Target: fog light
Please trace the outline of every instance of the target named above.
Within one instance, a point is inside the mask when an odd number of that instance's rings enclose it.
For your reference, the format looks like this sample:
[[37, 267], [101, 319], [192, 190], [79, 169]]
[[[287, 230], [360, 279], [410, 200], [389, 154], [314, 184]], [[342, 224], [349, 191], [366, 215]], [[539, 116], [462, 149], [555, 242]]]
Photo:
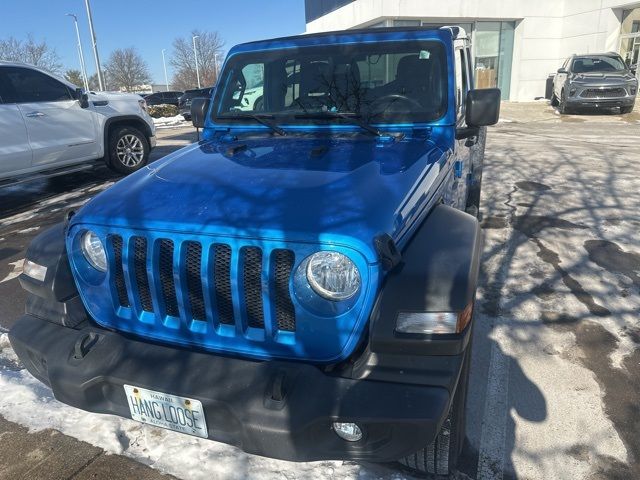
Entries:
[[23, 266], [23, 273], [27, 276], [42, 282], [45, 280], [47, 269], [47, 267], [38, 264], [29, 260], [25, 260]]
[[358, 441], [362, 439], [362, 431], [358, 425], [354, 423], [347, 423], [333, 422], [333, 428], [337, 435], [343, 439], [350, 442], [354, 442]]

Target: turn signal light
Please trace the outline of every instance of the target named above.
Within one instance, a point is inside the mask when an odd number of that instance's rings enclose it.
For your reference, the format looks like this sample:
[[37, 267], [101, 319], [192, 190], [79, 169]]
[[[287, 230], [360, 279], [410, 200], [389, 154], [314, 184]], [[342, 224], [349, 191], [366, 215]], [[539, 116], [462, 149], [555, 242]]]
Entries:
[[461, 312], [399, 312], [396, 321], [396, 331], [400, 333], [427, 334], [453, 334], [462, 332], [471, 321], [473, 312], [473, 302], [470, 302], [465, 309]]

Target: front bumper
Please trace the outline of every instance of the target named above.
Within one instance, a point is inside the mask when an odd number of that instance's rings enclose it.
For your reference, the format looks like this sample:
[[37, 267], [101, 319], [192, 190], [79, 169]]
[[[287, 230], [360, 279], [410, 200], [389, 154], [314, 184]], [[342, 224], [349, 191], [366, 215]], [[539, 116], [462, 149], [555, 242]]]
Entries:
[[[442, 387], [346, 378], [327, 374], [312, 365], [291, 362], [242, 360], [144, 342], [114, 332], [91, 326], [76, 331], [26, 314], [11, 328], [10, 337], [13, 348], [28, 370], [37, 378], [51, 387], [56, 398], [64, 403], [92, 412], [113, 414], [131, 418], [123, 385], [127, 384], [200, 400], [204, 409], [210, 439], [238, 446], [248, 453], [295, 461], [342, 459], [377, 461], [393, 461], [419, 450], [433, 441], [448, 411], [450, 400], [449, 389]], [[341, 440], [331, 429], [333, 421], [356, 422], [363, 430], [363, 440], [351, 443]], [[87, 342], [89, 333], [97, 336]]]

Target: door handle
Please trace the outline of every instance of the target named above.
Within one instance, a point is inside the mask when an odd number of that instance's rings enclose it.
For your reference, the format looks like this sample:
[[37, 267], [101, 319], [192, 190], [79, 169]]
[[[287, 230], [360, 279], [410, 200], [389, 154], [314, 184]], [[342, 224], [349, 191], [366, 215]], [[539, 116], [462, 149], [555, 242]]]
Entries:
[[27, 117], [33, 118], [36, 117], [41, 117], [45, 116], [45, 114], [41, 112], [37, 111], [33, 111], [35, 112], [30, 112], [24, 115]]

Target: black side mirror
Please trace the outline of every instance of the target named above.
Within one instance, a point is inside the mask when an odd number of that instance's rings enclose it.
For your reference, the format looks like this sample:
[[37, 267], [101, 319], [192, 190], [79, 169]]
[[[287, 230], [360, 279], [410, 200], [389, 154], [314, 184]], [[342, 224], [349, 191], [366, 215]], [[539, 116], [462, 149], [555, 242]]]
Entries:
[[84, 109], [89, 107], [89, 101], [88, 94], [81, 88], [77, 88], [74, 93], [75, 93], [75, 97], [79, 102], [80, 107]]
[[558, 74], [568, 74], [568, 72], [566, 68], [559, 68], [557, 71]]
[[191, 105], [191, 115], [193, 126], [197, 128], [204, 128], [207, 114], [209, 110], [210, 104], [210, 98], [193, 98]]
[[476, 89], [468, 91], [466, 102], [466, 123], [468, 127], [476, 128], [486, 126], [495, 125], [499, 120], [501, 97], [501, 91], [497, 88], [490, 88], [488, 89]]

